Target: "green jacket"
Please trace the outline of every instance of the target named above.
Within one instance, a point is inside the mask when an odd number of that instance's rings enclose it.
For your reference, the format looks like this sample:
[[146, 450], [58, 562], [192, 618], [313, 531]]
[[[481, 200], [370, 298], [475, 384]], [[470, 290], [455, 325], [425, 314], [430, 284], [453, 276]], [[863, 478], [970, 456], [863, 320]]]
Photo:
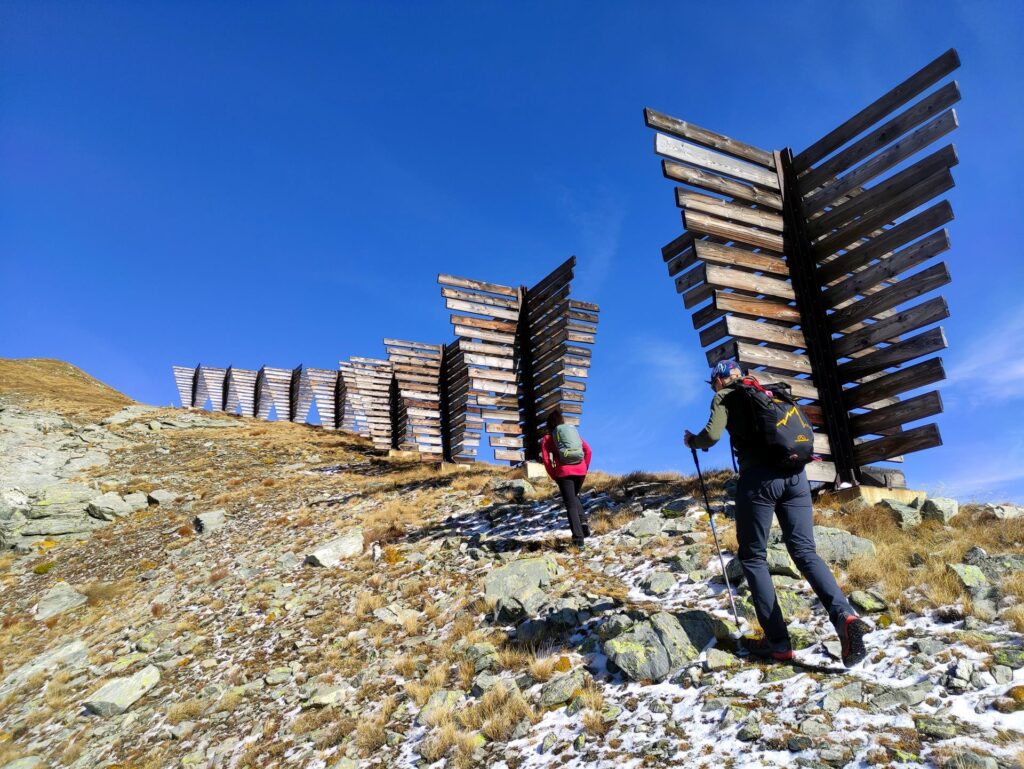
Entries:
[[691, 446], [698, 449], [710, 448], [720, 440], [724, 431], [728, 430], [737, 458], [737, 463], [741, 472], [762, 462], [752, 444], [755, 439], [751, 408], [746, 395], [733, 385], [728, 385], [715, 393], [711, 403], [709, 420], [705, 426], [691, 441]]

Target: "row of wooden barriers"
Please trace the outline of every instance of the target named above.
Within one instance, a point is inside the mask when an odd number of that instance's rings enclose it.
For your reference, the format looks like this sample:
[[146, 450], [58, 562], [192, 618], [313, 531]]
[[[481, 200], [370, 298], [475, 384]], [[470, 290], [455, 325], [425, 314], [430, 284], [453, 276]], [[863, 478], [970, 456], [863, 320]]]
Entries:
[[570, 297], [576, 260], [573, 256], [531, 288], [509, 286], [442, 274], [438, 278], [456, 338], [448, 345], [384, 338], [385, 358], [354, 357], [341, 361], [338, 369], [264, 367], [258, 370], [203, 366], [173, 368], [181, 404], [257, 417], [306, 422], [314, 405], [323, 428], [348, 430], [369, 438], [376, 448], [411, 451], [429, 461], [475, 462], [482, 438], [486, 434], [495, 459], [515, 463], [538, 459], [542, 423], [555, 408], [560, 409], [568, 422], [577, 423], [582, 410], [598, 320], [599, 306]]
[[[654, 146], [681, 212], [684, 232], [661, 249], [664, 260], [710, 364], [732, 357], [763, 380], [787, 382], [813, 422], [818, 460], [808, 467], [810, 479], [835, 484], [886, 483], [901, 475], [870, 467], [871, 463], [901, 461], [903, 454], [942, 444], [936, 424], [913, 425], [943, 411], [938, 391], [908, 395], [945, 378], [940, 352], [947, 344], [940, 322], [950, 314], [943, 296], [916, 301], [951, 281], [946, 264], [934, 259], [950, 247], [945, 225], [954, 218], [949, 202], [933, 200], [953, 187], [954, 145], [923, 153], [957, 126], [958, 83], [944, 80], [960, 65], [957, 53], [951, 49], [801, 152], [765, 150], [647, 108], [645, 123], [656, 131]], [[325, 428], [341, 427], [369, 436], [376, 446], [413, 449], [426, 457], [472, 462], [485, 432], [497, 459], [515, 463], [537, 458], [541, 423], [556, 406], [575, 421], [582, 409], [599, 307], [569, 298], [574, 257], [528, 290], [444, 275], [438, 277], [455, 331], [455, 342], [440, 345], [385, 339], [386, 359], [350, 358], [337, 372], [317, 369], [174, 369], [183, 404], [220, 407], [266, 418], [273, 406], [280, 417], [303, 421], [314, 399]]]

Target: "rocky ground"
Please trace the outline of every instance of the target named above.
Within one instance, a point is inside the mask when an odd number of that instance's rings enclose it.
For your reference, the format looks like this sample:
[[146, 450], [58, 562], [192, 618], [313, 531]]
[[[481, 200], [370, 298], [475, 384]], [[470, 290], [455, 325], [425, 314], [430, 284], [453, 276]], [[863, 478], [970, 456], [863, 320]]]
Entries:
[[[0, 582], [0, 767], [177, 767], [546, 766], [815, 767], [866, 766], [1013, 767], [1024, 759], [1024, 510], [1005, 505], [959, 507], [942, 499], [858, 509], [822, 502], [816, 510], [818, 547], [877, 631], [868, 638], [873, 654], [857, 669], [828, 675], [736, 657], [724, 583], [693, 479], [671, 476], [591, 477], [585, 499], [595, 535], [585, 552], [573, 550], [551, 484], [518, 482], [501, 469], [440, 470], [378, 456], [359, 438], [308, 427], [133, 405], [67, 367], [43, 366], [49, 378], [23, 375], [26, 364], [0, 361]], [[821, 610], [781, 546], [774, 546], [769, 561], [804, 659], [835, 667], [836, 641]], [[736, 545], [723, 488], [726, 473], [711, 478], [726, 561]], [[752, 613], [741, 583], [737, 606]]]

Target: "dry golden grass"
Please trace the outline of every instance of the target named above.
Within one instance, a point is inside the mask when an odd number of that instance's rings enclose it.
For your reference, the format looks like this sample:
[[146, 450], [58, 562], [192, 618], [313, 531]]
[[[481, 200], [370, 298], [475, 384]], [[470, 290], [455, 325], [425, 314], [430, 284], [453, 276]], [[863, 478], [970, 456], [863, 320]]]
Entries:
[[238, 692], [230, 691], [222, 695], [215, 705], [216, 712], [233, 712], [245, 699], [244, 695]]
[[95, 421], [112, 414], [133, 402], [130, 398], [85, 373], [73, 365], [61, 361], [48, 359], [0, 359], [0, 394], [23, 403], [26, 407], [54, 411], [69, 418]]
[[173, 725], [186, 721], [195, 720], [201, 716], [206, 709], [208, 703], [204, 700], [198, 698], [175, 703], [169, 707], [167, 713], [167, 722]]
[[422, 742], [419, 750], [421, 757], [431, 764], [445, 757], [456, 743], [458, 738], [458, 730], [454, 723], [449, 722], [433, 730]]
[[416, 662], [414, 657], [408, 654], [403, 654], [393, 659], [392, 666], [396, 673], [405, 678], [409, 678], [416, 672], [417, 668]]
[[382, 594], [368, 591], [363, 591], [356, 595], [355, 610], [354, 614], [357, 618], [363, 620], [370, 616], [375, 610], [383, 607], [386, 603], [386, 599]]
[[113, 600], [123, 593], [129, 588], [130, 584], [127, 580], [123, 580], [116, 582], [105, 582], [99, 581], [91, 583], [79, 589], [79, 591], [86, 596], [89, 605], [95, 606]]
[[538, 718], [536, 713], [517, 688], [500, 684], [481, 697], [460, 710], [456, 717], [457, 722], [464, 728], [480, 731], [492, 741], [506, 741], [520, 722], [524, 719], [529, 719], [534, 724]]
[[530, 675], [535, 681], [546, 682], [553, 676], [556, 671], [556, 665], [560, 658], [554, 654], [542, 657], [534, 657], [528, 664], [528, 670]]
[[405, 691], [418, 707], [424, 705], [432, 694], [442, 688], [448, 679], [449, 667], [445, 664], [439, 664], [430, 668], [420, 681], [410, 681], [405, 684]]
[[613, 722], [606, 722], [599, 710], [587, 709], [582, 714], [581, 720], [584, 730], [588, 733], [595, 736], [604, 736], [611, 728]]

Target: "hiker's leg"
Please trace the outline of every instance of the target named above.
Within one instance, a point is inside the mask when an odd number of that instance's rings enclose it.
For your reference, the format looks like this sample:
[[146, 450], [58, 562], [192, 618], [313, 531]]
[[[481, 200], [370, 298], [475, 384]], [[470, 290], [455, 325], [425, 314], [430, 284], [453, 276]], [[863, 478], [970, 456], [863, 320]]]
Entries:
[[577, 494], [579, 482], [575, 477], [558, 478], [557, 483], [568, 515], [572, 540], [581, 541], [584, 537], [580, 515], [582, 509]]
[[785, 479], [785, 489], [778, 502], [777, 512], [785, 544], [796, 566], [811, 586], [824, 607], [837, 631], [841, 628], [845, 617], [856, 614], [843, 594], [828, 566], [816, 552], [813, 533], [813, 512], [809, 484], [805, 472]]
[[768, 536], [775, 508], [777, 490], [773, 487], [782, 482], [763, 468], [753, 468], [741, 474], [737, 487], [736, 508], [736, 533], [739, 546], [738, 555], [743, 572], [750, 588], [755, 612], [767, 639], [773, 643], [788, 640], [788, 630], [779, 605], [768, 569], [766, 554]]
[[589, 523], [589, 513], [584, 509], [581, 501], [579, 501], [579, 496], [582, 486], [585, 482], [586, 476], [574, 476], [574, 489], [579, 507], [579, 515], [581, 523], [581, 530], [585, 536], [590, 536]]

